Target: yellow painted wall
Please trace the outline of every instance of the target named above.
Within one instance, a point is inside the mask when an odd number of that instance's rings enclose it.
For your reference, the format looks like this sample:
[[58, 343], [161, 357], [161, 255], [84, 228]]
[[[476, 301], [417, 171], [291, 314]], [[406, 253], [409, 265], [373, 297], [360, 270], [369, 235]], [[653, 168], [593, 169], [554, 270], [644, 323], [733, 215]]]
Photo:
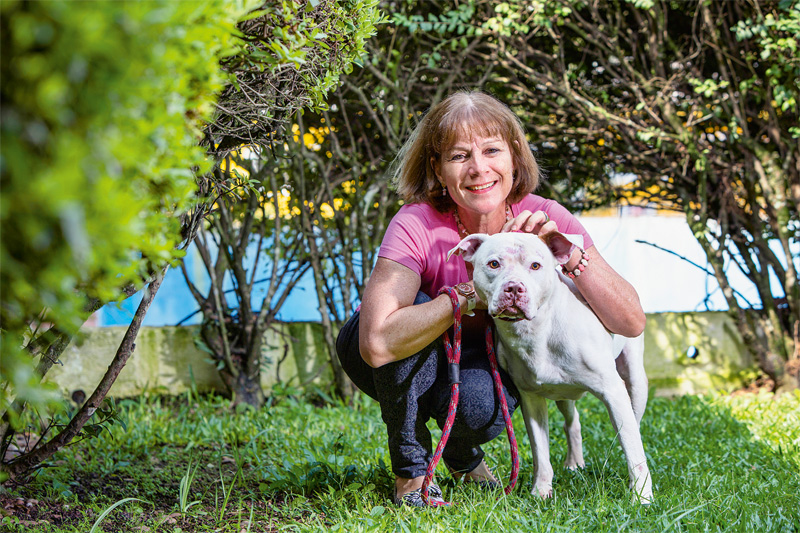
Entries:
[[[178, 394], [187, 391], [193, 380], [199, 391], [224, 390], [224, 386], [210, 360], [210, 356], [195, 346], [193, 339], [197, 332], [197, 326], [182, 327], [143, 327], [138, 336], [135, 350], [110, 391], [110, 395], [116, 397], [134, 396], [144, 391]], [[311, 323], [287, 323], [278, 325], [279, 333], [271, 331], [266, 335], [265, 352], [268, 362], [262, 370], [262, 386], [268, 391], [279, 379], [285, 384], [304, 386], [311, 382], [327, 383], [333, 380], [324, 347], [321, 324]], [[107, 369], [125, 332], [125, 327], [84, 328], [83, 339], [70, 345], [62, 356], [63, 365], [55, 365], [46, 376], [68, 394], [75, 390], [82, 390], [89, 396]]]
[[[712, 390], [729, 390], [742, 386], [743, 380], [754, 375], [754, 365], [746, 351], [731, 319], [723, 312], [669, 313], [649, 314], [646, 332], [645, 363], [651, 386], [661, 395], [696, 393]], [[197, 327], [144, 327], [138, 336], [136, 349], [111, 390], [111, 395], [117, 397], [134, 396], [145, 390], [173, 394], [185, 392], [193, 379], [199, 390], [224, 389], [222, 384], [207, 354], [197, 348], [192, 341]], [[276, 383], [278, 376], [285, 383], [302, 387], [312, 382], [325, 385], [331, 382], [331, 373], [323, 343], [321, 325], [314, 323], [289, 323], [280, 325], [280, 334], [268, 332], [266, 354], [269, 361], [263, 372], [262, 384], [267, 391]], [[79, 389], [90, 394], [107, 368], [125, 331], [123, 327], [85, 328], [83, 340], [69, 346], [62, 358], [63, 366], [55, 365], [47, 377], [67, 393]], [[695, 359], [689, 359], [685, 353], [690, 346], [696, 346], [700, 355]]]
[[[650, 385], [655, 388], [658, 395], [692, 394], [713, 390], [730, 390], [740, 387], [746, 379], [752, 379], [755, 375], [755, 363], [747, 351], [732, 319], [724, 312], [699, 312], [695, 313], [666, 313], [648, 314], [645, 335], [645, 365]], [[697, 349], [698, 356], [691, 360], [687, 355], [687, 351], [692, 345]]]

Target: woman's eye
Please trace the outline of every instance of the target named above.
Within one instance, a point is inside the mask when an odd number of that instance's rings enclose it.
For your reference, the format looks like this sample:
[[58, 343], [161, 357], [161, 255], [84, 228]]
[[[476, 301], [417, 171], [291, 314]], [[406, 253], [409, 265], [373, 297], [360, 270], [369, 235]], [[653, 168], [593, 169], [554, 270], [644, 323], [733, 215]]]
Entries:
[[537, 262], [533, 262], [531, 266], [532, 271], [533, 270], [537, 270], [540, 269], [541, 265], [541, 264]]
[[463, 159], [465, 157], [464, 154], [455, 154], [457, 155], [453, 155], [450, 159], [450, 161], [459, 161]]
[[500, 265], [499, 261], [495, 260], [493, 260], [488, 263], [489, 268], [496, 269], [500, 267]]

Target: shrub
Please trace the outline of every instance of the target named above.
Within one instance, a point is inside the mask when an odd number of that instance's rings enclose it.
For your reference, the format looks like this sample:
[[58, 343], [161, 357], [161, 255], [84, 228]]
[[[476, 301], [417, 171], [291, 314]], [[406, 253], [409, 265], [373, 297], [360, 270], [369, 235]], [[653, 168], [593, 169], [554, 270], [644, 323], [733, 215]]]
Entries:
[[4, 2], [0, 5], [2, 124], [2, 154], [0, 158], [0, 223], [3, 229], [0, 244], [0, 326], [2, 338], [1, 368], [4, 380], [26, 379], [0, 397], [0, 413], [15, 394], [36, 391], [26, 386], [39, 379], [33, 372], [20, 372], [20, 349], [33, 324], [49, 323], [74, 333], [86, 317], [89, 300], [111, 301], [123, 297], [122, 287], [142, 284], [155, 269], [179, 257], [180, 223], [176, 215], [188, 207], [195, 188], [195, 174], [207, 171], [212, 163], [198, 145], [204, 122], [211, 114], [216, 96], [226, 81], [218, 60], [233, 51], [235, 22], [247, 6], [217, 0], [202, 2], [163, 2]]

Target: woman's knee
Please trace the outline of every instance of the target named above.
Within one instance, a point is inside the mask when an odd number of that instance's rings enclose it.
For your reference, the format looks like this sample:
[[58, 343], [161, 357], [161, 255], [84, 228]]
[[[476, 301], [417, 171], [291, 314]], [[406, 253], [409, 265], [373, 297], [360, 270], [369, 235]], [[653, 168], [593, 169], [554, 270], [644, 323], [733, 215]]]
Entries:
[[[498, 427], [503, 428], [505, 423], [500, 405], [491, 374], [481, 369], [464, 369], [461, 374], [460, 394], [458, 408], [458, 417], [472, 430], [480, 432], [487, 431], [491, 428]], [[513, 413], [517, 403], [516, 399], [504, 388], [503, 392], [509, 409], [509, 414]]]
[[357, 341], [358, 343], [358, 332], [360, 317], [360, 311], [356, 311], [338, 332], [335, 345], [336, 345], [336, 350], [340, 360], [352, 352], [358, 350]]

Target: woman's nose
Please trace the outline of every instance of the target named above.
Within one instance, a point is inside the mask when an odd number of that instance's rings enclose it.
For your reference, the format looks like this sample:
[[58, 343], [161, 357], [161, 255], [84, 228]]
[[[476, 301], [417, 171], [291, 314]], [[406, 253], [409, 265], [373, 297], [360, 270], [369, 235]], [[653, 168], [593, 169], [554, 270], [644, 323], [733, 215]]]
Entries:
[[488, 166], [488, 159], [481, 154], [475, 154], [471, 159], [470, 172], [475, 175], [479, 175], [483, 173], [487, 170]]

